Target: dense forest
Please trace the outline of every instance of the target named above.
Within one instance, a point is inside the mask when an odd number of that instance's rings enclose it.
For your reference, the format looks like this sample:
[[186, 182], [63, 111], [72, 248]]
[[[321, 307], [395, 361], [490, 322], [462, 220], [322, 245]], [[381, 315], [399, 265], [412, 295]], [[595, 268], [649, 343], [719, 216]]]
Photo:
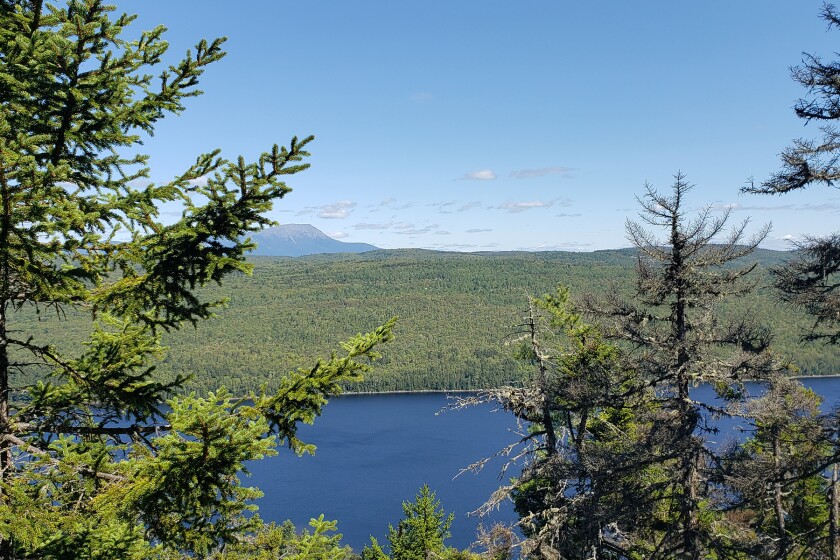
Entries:
[[[506, 343], [522, 315], [528, 295], [552, 292], [560, 282], [577, 294], [633, 291], [637, 253], [631, 249], [585, 253], [563, 252], [521, 253], [447, 253], [419, 250], [383, 250], [359, 254], [319, 255], [295, 258], [252, 257], [253, 276], [235, 275], [223, 285], [204, 288], [201, 296], [208, 300], [227, 299], [228, 307], [217, 312], [219, 318], [165, 334], [162, 342], [170, 349], [156, 371], [165, 379], [177, 374], [194, 375], [188, 387], [206, 392], [222, 385], [237, 394], [276, 382], [284, 373], [309, 364], [312, 356], [327, 353], [338, 339], [375, 326], [393, 316], [399, 316], [397, 337], [380, 363], [364, 380], [348, 386], [351, 391], [483, 389], [517, 381], [522, 373]], [[747, 297], [726, 304], [721, 317], [749, 315], [773, 329], [775, 351], [793, 361], [803, 375], [840, 374], [840, 352], [835, 346], [799, 344], [811, 323], [794, 307], [778, 302], [766, 271], [792, 255], [784, 252], [759, 250], [744, 261], [759, 263], [756, 279], [759, 287]], [[80, 344], [87, 336], [89, 316], [68, 314], [64, 322], [45, 320], [31, 328], [55, 339], [59, 345]]]

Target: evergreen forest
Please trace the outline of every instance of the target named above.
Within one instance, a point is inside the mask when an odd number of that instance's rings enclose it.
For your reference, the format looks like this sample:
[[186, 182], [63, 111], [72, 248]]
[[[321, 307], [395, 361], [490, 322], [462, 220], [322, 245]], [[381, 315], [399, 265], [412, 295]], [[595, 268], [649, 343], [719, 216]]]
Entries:
[[[685, 195], [694, 187], [679, 171], [668, 188], [641, 187], [637, 219], [625, 223], [632, 249], [591, 253], [452, 254], [423, 251], [380, 251], [357, 255], [249, 259], [249, 233], [273, 224], [266, 216], [289, 195], [297, 174], [308, 171], [312, 136], [296, 136], [253, 155], [226, 154], [208, 147], [167, 183], [154, 183], [142, 145], [162, 120], [185, 111], [206, 71], [225, 56], [225, 38], [202, 40], [180, 57], [170, 59], [163, 26], [135, 31], [134, 17], [96, 0], [71, 0], [59, 5], [36, 0], [0, 0], [0, 559], [454, 560], [840, 559], [840, 411], [821, 409], [821, 399], [792, 378], [798, 374], [837, 374], [840, 326], [840, 235], [806, 237], [791, 254], [760, 250], [770, 230], [732, 221], [731, 209], [688, 208]], [[264, 494], [244, 479], [252, 462], [283, 452], [314, 453], [297, 428], [316, 422], [330, 399], [347, 391], [476, 389], [453, 407], [493, 402], [522, 421], [523, 433], [499, 454], [515, 461], [485, 510], [510, 500], [519, 518], [517, 525], [486, 527], [467, 551], [446, 546], [453, 517], [427, 485], [402, 504], [403, 516], [360, 552], [341, 545], [340, 521], [318, 516], [306, 528], [261, 520], [254, 502]], [[811, 186], [836, 187], [840, 178], [840, 65], [813, 55], [792, 73], [806, 91], [795, 107], [797, 117], [822, 124], [819, 139], [792, 141], [775, 173], [743, 190], [778, 195]], [[737, 418], [744, 437], [718, 446], [715, 419]], [[720, 397], [711, 403], [694, 400], [691, 390], [703, 383]], [[820, 14], [831, 29], [840, 27], [840, 12], [826, 4]], [[765, 392], [750, 396], [747, 383], [760, 383]]]
[[[316, 255], [296, 258], [252, 257], [253, 276], [234, 275], [222, 286], [208, 286], [198, 293], [208, 301], [227, 299], [227, 306], [216, 311], [217, 318], [203, 322], [199, 328], [186, 327], [164, 335], [163, 344], [170, 349], [155, 371], [163, 379], [192, 374], [185, 388], [205, 392], [223, 385], [237, 395], [277, 381], [283, 373], [307, 365], [310, 355], [327, 353], [336, 340], [375, 326], [385, 318], [399, 316], [398, 336], [374, 371], [346, 389], [356, 391], [476, 390], [521, 381], [523, 373], [508, 343], [529, 295], [553, 292], [559, 283], [568, 286], [574, 294], [632, 291], [638, 251], [629, 249], [586, 253], [558, 252], [530, 253], [448, 253], [419, 250], [383, 250], [358, 254]], [[755, 316], [773, 327], [773, 348], [796, 364], [796, 375], [840, 375], [840, 350], [828, 344], [802, 345], [799, 340], [810, 331], [808, 315], [776, 298], [769, 270], [795, 255], [785, 252], [758, 250], [750, 262], [760, 263], [754, 277], [758, 287], [748, 295], [722, 305], [722, 317]], [[26, 319], [32, 332], [41, 332], [60, 345], [81, 345], [90, 329], [90, 315], [70, 314], [60, 323], [30, 312]]]

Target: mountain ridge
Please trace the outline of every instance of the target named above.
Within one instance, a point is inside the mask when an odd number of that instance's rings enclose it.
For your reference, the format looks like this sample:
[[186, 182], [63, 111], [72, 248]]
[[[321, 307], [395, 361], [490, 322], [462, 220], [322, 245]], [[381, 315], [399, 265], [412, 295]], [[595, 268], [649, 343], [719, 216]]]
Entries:
[[339, 241], [330, 237], [315, 227], [309, 224], [286, 224], [268, 228], [251, 234], [251, 238], [258, 246], [249, 255], [260, 256], [296, 257], [320, 254], [337, 253], [359, 253], [379, 249], [373, 245], [365, 243], [351, 243]]

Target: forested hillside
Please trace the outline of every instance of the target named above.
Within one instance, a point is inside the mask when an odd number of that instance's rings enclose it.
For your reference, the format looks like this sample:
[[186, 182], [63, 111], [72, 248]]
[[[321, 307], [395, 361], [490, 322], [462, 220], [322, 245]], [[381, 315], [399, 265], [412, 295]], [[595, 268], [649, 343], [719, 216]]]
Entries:
[[[559, 282], [570, 287], [573, 297], [588, 291], [620, 290], [626, 292], [633, 290], [635, 254], [632, 250], [602, 251], [587, 253], [557, 252], [529, 253], [446, 253], [417, 250], [383, 250], [354, 255], [321, 255], [298, 258], [253, 257], [254, 276], [236, 275], [223, 286], [203, 290], [205, 299], [227, 298], [231, 305], [218, 313], [221, 318], [164, 335], [163, 343], [171, 349], [157, 369], [160, 375], [193, 374], [192, 388], [202, 391], [223, 385], [238, 394], [266, 382], [272, 386], [289, 370], [310, 365], [312, 357], [329, 351], [337, 342], [361, 330], [368, 330], [398, 314], [397, 336], [382, 361], [365, 380], [350, 389], [364, 391], [486, 388], [517, 380], [518, 367], [505, 344], [523, 314], [527, 297], [553, 291]], [[751, 258], [760, 264], [756, 276], [760, 286], [756, 294], [724, 308], [727, 313], [749, 313], [773, 329], [776, 351], [791, 358], [805, 374], [840, 374], [840, 354], [836, 348], [820, 345], [799, 345], [799, 337], [809, 325], [799, 313], [777, 301], [768, 285], [767, 268], [785, 257], [783, 252], [759, 251]], [[64, 344], [79, 344], [87, 334], [83, 317], [69, 315], [64, 323], [43, 322], [41, 329]]]

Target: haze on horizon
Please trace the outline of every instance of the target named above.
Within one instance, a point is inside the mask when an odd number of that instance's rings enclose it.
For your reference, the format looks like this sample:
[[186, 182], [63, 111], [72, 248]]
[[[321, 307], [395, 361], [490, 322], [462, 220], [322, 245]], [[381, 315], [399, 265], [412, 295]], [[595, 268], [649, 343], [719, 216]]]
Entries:
[[[216, 2], [147, 0], [131, 34], [163, 22], [168, 28], [171, 61], [200, 39], [227, 35], [227, 58], [210, 68], [201, 81], [205, 95], [188, 101], [185, 114], [164, 120], [146, 146], [155, 182], [167, 181], [202, 153], [219, 147], [227, 157], [251, 157], [294, 136], [313, 135], [311, 169], [288, 180], [293, 189], [271, 216], [281, 223], [309, 223], [336, 239], [387, 248], [412, 247], [445, 250], [591, 250], [625, 247], [624, 223], [638, 214], [635, 196], [643, 194], [645, 182], [666, 191], [679, 171], [695, 186], [690, 205], [732, 209], [732, 224], [750, 217], [753, 228], [772, 221], [773, 230], [764, 247], [783, 250], [804, 233], [822, 235], [835, 231], [840, 201], [838, 190], [817, 187], [778, 198], [738, 193], [748, 178], [764, 179], [779, 167], [778, 155], [794, 138], [819, 136], [819, 129], [796, 118], [791, 108], [806, 92], [789, 77], [805, 51], [831, 58], [840, 39], [819, 17], [821, 0], [681, 3], [627, 3], [616, 0], [596, 4], [537, 0], [524, 4], [479, 1], [403, 3], [381, 0], [346, 3], [337, 0], [296, 4], [258, 0], [238, 9]], [[118, 10], [136, 12], [137, 3], [119, 0]]]

